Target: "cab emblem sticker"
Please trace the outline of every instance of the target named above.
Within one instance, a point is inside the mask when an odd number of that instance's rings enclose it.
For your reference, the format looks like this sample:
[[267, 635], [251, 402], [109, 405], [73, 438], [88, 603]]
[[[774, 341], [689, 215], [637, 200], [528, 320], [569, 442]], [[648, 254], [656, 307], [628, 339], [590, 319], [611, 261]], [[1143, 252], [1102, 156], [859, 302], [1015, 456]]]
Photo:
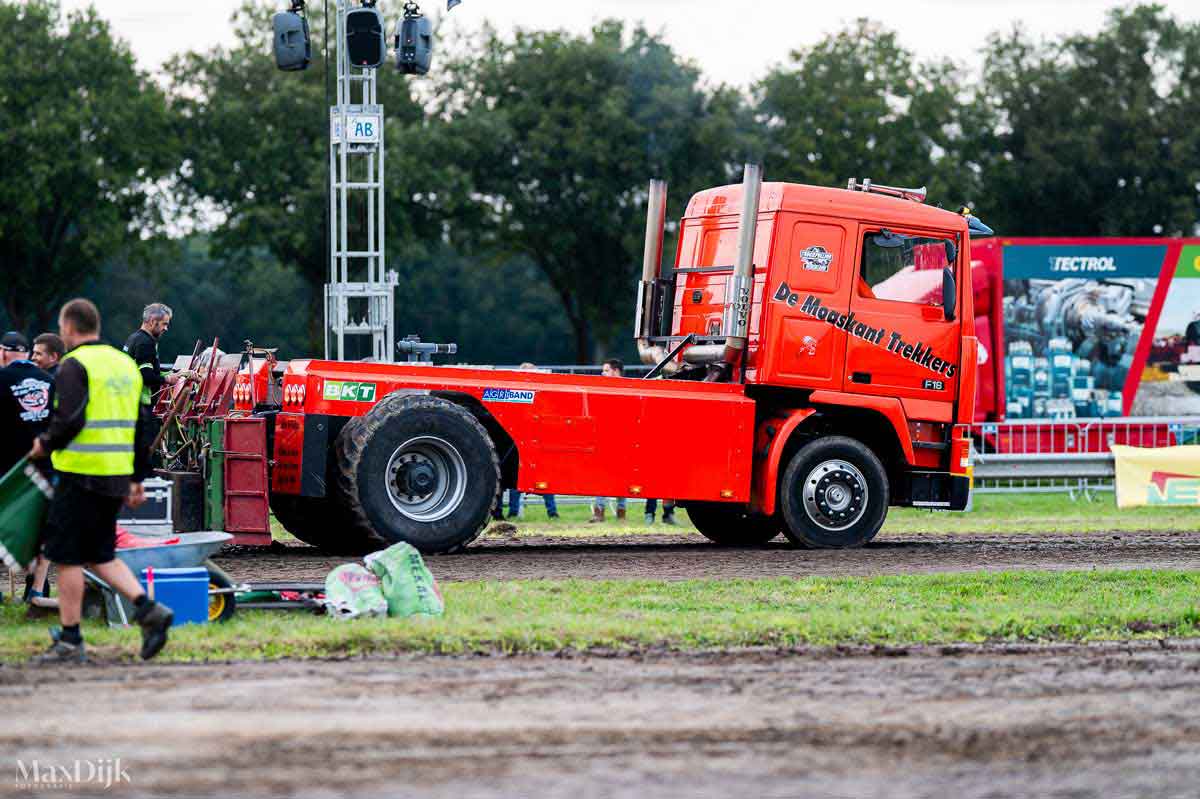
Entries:
[[811, 246], [801, 251], [800, 256], [805, 270], [819, 272], [828, 272], [833, 260], [832, 254], [824, 248], [820, 246]]
[[801, 342], [801, 353], [807, 355], [816, 355], [818, 342], [813, 336], [804, 336]]

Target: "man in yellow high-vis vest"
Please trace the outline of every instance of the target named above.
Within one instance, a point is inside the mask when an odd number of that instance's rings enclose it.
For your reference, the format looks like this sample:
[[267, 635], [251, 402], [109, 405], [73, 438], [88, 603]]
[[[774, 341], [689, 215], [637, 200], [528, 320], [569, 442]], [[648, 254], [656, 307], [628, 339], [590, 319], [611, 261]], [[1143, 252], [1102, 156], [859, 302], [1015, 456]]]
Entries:
[[57, 662], [81, 662], [87, 659], [79, 627], [86, 566], [135, 604], [135, 620], [142, 629], [142, 659], [153, 657], [165, 644], [174, 613], [167, 606], [149, 599], [129, 568], [115, 556], [117, 516], [124, 501], [135, 507], [146, 501], [142, 482], [148, 469], [148, 453], [137, 448], [142, 381], [136, 365], [125, 353], [100, 342], [100, 315], [95, 305], [86, 299], [74, 299], [63, 306], [59, 318], [60, 334], [68, 350], [61, 362], [55, 386], [65, 387], [57, 391], [49, 429], [35, 440], [30, 458], [50, 457], [58, 477], [43, 536], [45, 555], [58, 566], [61, 629], [52, 631], [52, 647], [38, 660]]

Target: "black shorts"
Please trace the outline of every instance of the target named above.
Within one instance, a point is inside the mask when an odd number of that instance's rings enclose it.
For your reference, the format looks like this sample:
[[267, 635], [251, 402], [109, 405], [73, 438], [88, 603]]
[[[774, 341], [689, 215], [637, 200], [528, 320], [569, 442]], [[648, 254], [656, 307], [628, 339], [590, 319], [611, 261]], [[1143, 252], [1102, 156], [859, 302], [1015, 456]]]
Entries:
[[115, 558], [116, 520], [125, 499], [105, 495], [88, 490], [77, 477], [60, 473], [54, 497], [49, 506], [43, 537], [43, 553], [54, 564], [70, 565], [104, 564]]

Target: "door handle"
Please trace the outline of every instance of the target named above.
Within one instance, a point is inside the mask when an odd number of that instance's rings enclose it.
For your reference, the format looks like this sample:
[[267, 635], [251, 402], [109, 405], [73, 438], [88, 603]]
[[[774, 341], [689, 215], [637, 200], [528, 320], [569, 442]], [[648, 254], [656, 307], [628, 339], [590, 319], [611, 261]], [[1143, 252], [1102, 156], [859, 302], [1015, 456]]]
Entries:
[[872, 381], [872, 377], [871, 373], [863, 372], [853, 372], [851, 376], [851, 381], [856, 383], [865, 384], [870, 384]]

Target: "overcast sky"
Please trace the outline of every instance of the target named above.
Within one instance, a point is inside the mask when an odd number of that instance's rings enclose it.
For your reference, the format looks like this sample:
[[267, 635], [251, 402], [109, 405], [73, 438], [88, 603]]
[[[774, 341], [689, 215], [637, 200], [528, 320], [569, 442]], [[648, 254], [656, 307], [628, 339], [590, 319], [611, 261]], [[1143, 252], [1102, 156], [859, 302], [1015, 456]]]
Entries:
[[[607, 0], [466, 0], [449, 15], [448, 24], [471, 31], [487, 19], [504, 31], [515, 26], [543, 28], [554, 26], [582, 32], [598, 19], [610, 17], [643, 22], [652, 30], [661, 33], [678, 52], [695, 61], [711, 80], [743, 86], [762, 76], [770, 65], [785, 60], [790, 50], [811, 43], [860, 15], [879, 21], [898, 32], [903, 44], [924, 59], [945, 55], [973, 67], [989, 32], [1009, 29], [1019, 21], [1037, 35], [1051, 37], [1070, 32], [1092, 32], [1101, 27], [1107, 10], [1127, 4], [1105, 0], [859, 0], [855, 2], [803, 2], [796, 0]], [[184, 2], [165, 0], [92, 0], [97, 9], [130, 44], [144, 68], [155, 69], [174, 52], [229, 42], [233, 36], [228, 19], [241, 0], [208, 0]], [[1179, 18], [1193, 20], [1200, 15], [1199, 0], [1158, 0]], [[378, 5], [390, 19], [398, 16], [401, 0], [380, 0]], [[85, 0], [62, 0], [68, 10], [89, 5]], [[427, 14], [444, 5], [444, 0], [425, 0]], [[319, 13], [320, 0], [309, 0], [310, 13]], [[288, 0], [276, 0], [281, 11]]]

